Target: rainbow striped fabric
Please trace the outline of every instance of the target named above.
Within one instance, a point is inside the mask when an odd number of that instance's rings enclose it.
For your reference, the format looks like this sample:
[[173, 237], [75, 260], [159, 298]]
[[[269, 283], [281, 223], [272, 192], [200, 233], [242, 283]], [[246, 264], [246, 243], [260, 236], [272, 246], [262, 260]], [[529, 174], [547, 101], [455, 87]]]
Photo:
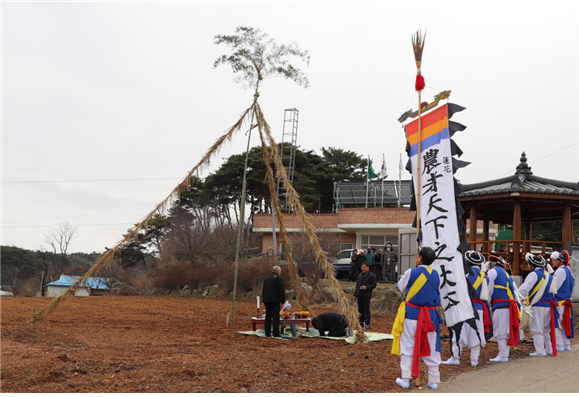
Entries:
[[[422, 152], [431, 147], [440, 143], [442, 139], [450, 139], [449, 132], [448, 111], [446, 103], [436, 109], [426, 114], [421, 117], [421, 152]], [[405, 126], [407, 138], [410, 145], [410, 157], [415, 156], [418, 152], [418, 118]]]

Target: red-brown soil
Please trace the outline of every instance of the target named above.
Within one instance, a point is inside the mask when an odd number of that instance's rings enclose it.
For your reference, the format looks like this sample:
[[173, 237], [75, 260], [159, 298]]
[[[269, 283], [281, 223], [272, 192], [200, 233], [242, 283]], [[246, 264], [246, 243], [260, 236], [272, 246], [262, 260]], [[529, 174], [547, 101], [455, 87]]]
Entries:
[[[1, 392], [397, 392], [402, 391], [394, 382], [400, 376], [399, 357], [390, 354], [392, 341], [352, 345], [342, 341], [313, 338], [299, 338], [295, 340], [276, 340], [243, 335], [237, 332], [251, 329], [250, 318], [256, 311], [254, 301], [237, 301], [235, 326], [233, 330], [224, 322], [232, 301], [223, 299], [202, 299], [170, 297], [107, 297], [69, 298], [60, 306], [59, 310], [42, 323], [30, 323], [31, 315], [50, 302], [49, 298], [6, 298], [1, 300]], [[394, 315], [373, 315], [371, 331], [391, 333]], [[440, 366], [442, 381], [471, 368], [468, 350], [461, 366]], [[481, 353], [480, 365], [485, 365], [497, 352], [497, 344], [489, 343]], [[520, 345], [511, 349], [511, 358], [527, 356], [533, 349], [532, 345]], [[443, 339], [442, 360], [449, 358], [449, 343]], [[332, 309], [328, 306], [311, 308], [318, 314]], [[426, 368], [422, 362], [421, 378], [425, 380]], [[449, 332], [443, 327], [442, 335]]]

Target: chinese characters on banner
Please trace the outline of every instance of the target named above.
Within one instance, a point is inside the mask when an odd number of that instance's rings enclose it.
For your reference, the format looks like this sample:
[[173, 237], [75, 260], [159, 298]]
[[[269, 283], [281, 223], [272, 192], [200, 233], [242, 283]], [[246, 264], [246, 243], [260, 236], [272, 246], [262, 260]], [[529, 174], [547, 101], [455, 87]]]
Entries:
[[[421, 169], [420, 204], [420, 223], [422, 235], [421, 247], [425, 246], [430, 247], [436, 252], [436, 259], [432, 266], [440, 275], [441, 304], [444, 310], [447, 327], [474, 317], [472, 306], [468, 293], [461, 252], [457, 250], [460, 240], [457, 224], [452, 156], [449, 131], [448, 108], [445, 104], [422, 116], [420, 165]], [[417, 159], [418, 155], [418, 118], [405, 126], [409, 146], [415, 197], [418, 201]]]

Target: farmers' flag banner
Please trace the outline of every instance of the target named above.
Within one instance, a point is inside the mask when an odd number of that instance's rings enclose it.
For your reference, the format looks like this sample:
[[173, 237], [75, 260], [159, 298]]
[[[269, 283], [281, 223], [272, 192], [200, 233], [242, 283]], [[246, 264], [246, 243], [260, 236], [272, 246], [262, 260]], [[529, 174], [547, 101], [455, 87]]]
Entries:
[[[452, 113], [465, 109], [457, 105], [445, 104], [424, 113], [421, 118], [421, 140], [420, 155], [418, 151], [418, 117], [406, 124], [407, 150], [410, 158], [406, 168], [412, 173], [414, 199], [410, 210], [416, 210], [415, 199], [420, 198], [420, 230], [418, 238], [421, 246], [431, 247], [436, 252], [436, 259], [432, 266], [439, 273], [441, 280], [441, 304], [444, 310], [446, 323], [449, 327], [475, 316], [469, 294], [461, 251], [471, 249], [459, 232], [464, 231], [465, 227], [460, 217], [464, 211], [456, 198], [461, 190], [454, 178], [454, 171], [469, 164], [453, 158], [453, 154], [463, 154], [450, 138], [455, 130], [464, 130], [465, 126], [449, 121]], [[418, 189], [417, 166], [418, 155], [420, 158], [420, 189]]]

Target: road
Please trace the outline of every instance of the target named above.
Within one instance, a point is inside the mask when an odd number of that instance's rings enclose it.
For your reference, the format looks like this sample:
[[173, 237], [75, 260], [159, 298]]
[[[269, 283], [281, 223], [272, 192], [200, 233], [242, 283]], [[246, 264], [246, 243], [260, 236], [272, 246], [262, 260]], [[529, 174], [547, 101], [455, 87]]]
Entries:
[[450, 380], [440, 383], [438, 389], [434, 391], [426, 387], [412, 391], [419, 392], [448, 393], [579, 393], [579, 344], [572, 344], [571, 351], [559, 352], [557, 357], [550, 356], [544, 357], [529, 357], [513, 360], [507, 363], [490, 363], [482, 368], [458, 375]]

